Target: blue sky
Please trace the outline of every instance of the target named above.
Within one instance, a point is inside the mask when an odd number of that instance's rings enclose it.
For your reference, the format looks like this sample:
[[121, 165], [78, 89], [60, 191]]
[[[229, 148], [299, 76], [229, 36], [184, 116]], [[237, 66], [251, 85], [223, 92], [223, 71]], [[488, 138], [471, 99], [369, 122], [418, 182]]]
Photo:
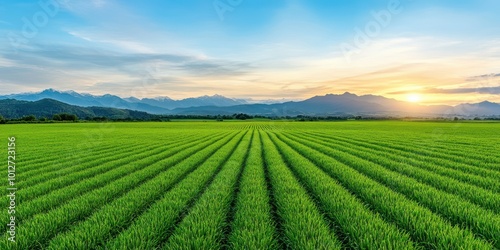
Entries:
[[220, 94], [230, 97], [261, 99], [301, 99], [316, 95], [349, 92], [360, 94], [377, 94], [403, 100], [410, 99], [430, 104], [444, 103], [449, 104], [487, 100], [500, 102], [500, 1], [492, 0], [465, 1], [399, 0], [313, 0], [266, 0], [158, 0], [142, 1], [94, 0], [84, 1], [68, 0], [14, 1], [0, 0], [0, 94], [36, 91], [51, 88], [98, 94], [112, 93], [125, 97], [130, 96], [142, 97], [167, 96], [176, 99], [194, 96]]

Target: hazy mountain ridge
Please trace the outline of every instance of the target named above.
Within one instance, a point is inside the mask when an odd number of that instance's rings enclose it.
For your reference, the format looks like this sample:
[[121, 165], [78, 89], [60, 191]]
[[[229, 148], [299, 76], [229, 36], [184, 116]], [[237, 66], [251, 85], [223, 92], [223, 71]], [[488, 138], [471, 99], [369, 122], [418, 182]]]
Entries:
[[48, 89], [38, 93], [13, 94], [0, 97], [0, 99], [12, 99], [30, 101], [36, 101], [48, 98], [72, 105], [87, 107], [108, 107], [142, 111], [154, 114], [227, 115], [238, 113], [244, 113], [252, 115], [281, 116], [295, 116], [299, 115], [320, 116], [339, 116], [354, 115], [377, 116], [408, 116], [431, 117], [442, 116], [446, 117], [455, 116], [500, 116], [500, 104], [486, 101], [473, 104], [466, 103], [455, 106], [439, 105], [432, 105], [428, 106], [411, 103], [375, 95], [364, 95], [360, 96], [347, 92], [340, 94], [327, 94], [323, 96], [315, 96], [302, 101], [289, 101], [281, 103], [264, 104], [258, 103], [250, 103], [241, 99], [233, 99], [218, 95], [174, 100], [164, 96], [160, 97], [139, 99], [134, 97], [124, 98], [109, 94], [98, 96], [87, 94], [82, 94], [72, 91], [59, 91]]
[[212, 115], [219, 114], [245, 113], [255, 115], [284, 116], [308, 115], [325, 116], [329, 115], [336, 116], [354, 115], [377, 116], [407, 116], [430, 117], [445, 116], [443, 117], [458, 116], [500, 116], [500, 104], [485, 101], [480, 103], [472, 104], [461, 104], [456, 106], [438, 105], [432, 105], [428, 106], [411, 103], [388, 98], [382, 96], [368, 95], [359, 96], [348, 92], [339, 95], [335, 94], [329, 94], [322, 96], [317, 96], [301, 101], [293, 101], [275, 104], [251, 104], [226, 107], [217, 107], [211, 106], [192, 108], [181, 108], [172, 110], [172, 113], [179, 114], [208, 114]]
[[89, 107], [93, 106], [100, 107], [109, 107], [134, 110], [142, 111], [154, 114], [162, 114], [169, 113], [169, 110], [177, 108], [181, 108], [201, 106], [229, 106], [247, 103], [245, 101], [228, 98], [220, 95], [208, 96], [203, 96], [195, 98], [188, 98], [180, 100], [174, 100], [167, 97], [147, 98], [139, 99], [134, 97], [124, 98], [114, 95], [109, 94], [101, 95], [82, 94], [74, 91], [59, 91], [52, 89], [47, 89], [40, 92], [32, 93], [23, 93], [0, 96], [0, 99], [12, 99], [28, 101], [36, 101], [48, 98], [63, 102], [71, 105], [75, 105], [85, 107]]
[[26, 101], [11, 99], [0, 100], [0, 115], [8, 119], [18, 119], [24, 116], [31, 115], [35, 115], [38, 119], [43, 117], [51, 119], [53, 115], [63, 113], [73, 114], [80, 118], [84, 118], [105, 117], [111, 119], [151, 119], [155, 116], [145, 112], [123, 109], [104, 107], [82, 107], [68, 104], [55, 100], [46, 98], [38, 101]]

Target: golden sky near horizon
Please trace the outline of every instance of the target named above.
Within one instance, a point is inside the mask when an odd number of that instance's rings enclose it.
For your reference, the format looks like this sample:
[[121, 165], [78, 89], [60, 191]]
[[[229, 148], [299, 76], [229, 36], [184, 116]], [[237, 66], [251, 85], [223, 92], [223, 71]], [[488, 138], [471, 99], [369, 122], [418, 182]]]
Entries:
[[[52, 7], [51, 14], [37, 1], [24, 0], [6, 3], [0, 10], [0, 63], [0, 94], [40, 91], [49, 88], [101, 95], [109, 93], [123, 97], [135, 96], [139, 98], [165, 96], [175, 99], [218, 94], [228, 97], [261, 100], [301, 100], [317, 95], [349, 93], [360, 95], [371, 94], [425, 104], [448, 104], [471, 103], [485, 101], [500, 102], [500, 2], [487, 0], [470, 1], [390, 0], [337, 2], [296, 0], [271, 2], [245, 1], [224, 12], [205, 1], [190, 0], [181, 2], [169, 1], [144, 2], [105, 0], [78, 1], [68, 0]], [[38, 15], [47, 15], [46, 23], [32, 18]]]

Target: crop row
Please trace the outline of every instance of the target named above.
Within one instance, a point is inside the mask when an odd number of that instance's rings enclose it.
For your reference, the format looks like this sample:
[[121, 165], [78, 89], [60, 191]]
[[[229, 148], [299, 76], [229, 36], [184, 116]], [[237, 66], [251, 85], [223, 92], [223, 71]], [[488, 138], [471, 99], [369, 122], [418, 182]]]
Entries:
[[[45, 180], [53, 178], [55, 176], [62, 176], [72, 171], [68, 169], [71, 169], [81, 167], [81, 164], [72, 160], [77, 157], [80, 159], [78, 161], [84, 164], [88, 164], [90, 162], [97, 162], [100, 158], [104, 161], [108, 160], [110, 156], [115, 156], [116, 152], [130, 153], [135, 151], [142, 147], [146, 146], [148, 145], [136, 145], [132, 147], [124, 145], [120, 145], [116, 149], [100, 150], [96, 150], [93, 154], [85, 155], [72, 155], [73, 159], [69, 158], [65, 159], [63, 156], [59, 161], [53, 162], [48, 162], [39, 168], [32, 171], [25, 172], [24, 166], [18, 176], [19, 182], [17, 183], [26, 186], [31, 186], [38, 183], [42, 182]], [[54, 154], [59, 154], [55, 149]], [[22, 163], [23, 167], [26, 163]]]
[[[476, 166], [478, 162], [481, 163], [481, 160], [474, 160], [474, 165], [463, 161], [463, 157], [457, 157], [450, 155], [455, 149], [434, 150], [425, 152], [420, 151], [430, 148], [430, 144], [418, 145], [408, 144], [403, 141], [397, 141], [393, 139], [382, 139], [375, 142], [372, 141], [368, 138], [360, 137], [347, 137], [344, 135], [335, 135], [322, 132], [316, 132], [312, 134], [328, 137], [337, 140], [355, 143], [363, 143], [375, 146], [382, 147], [386, 150], [417, 159], [421, 159], [435, 163], [447, 168], [453, 169], [487, 178], [490, 177], [500, 177], [500, 174], [495, 169]], [[470, 157], [478, 153], [468, 148]], [[446, 155], [446, 158], [441, 156]], [[482, 151], [481, 154], [485, 154]]]
[[[146, 208], [159, 199], [173, 187], [191, 173], [196, 175], [196, 169], [208, 159], [214, 158], [223, 160], [230, 151], [231, 147], [238, 142], [239, 138], [232, 135], [221, 140], [197, 152], [185, 160], [178, 163], [170, 171], [162, 172], [129, 192], [125, 195], [107, 204], [83, 222], [73, 227], [71, 231], [59, 235], [50, 242], [49, 249], [93, 249], [103, 246], [106, 240], [113, 236], [118, 234], [121, 230], [126, 228], [133, 222], [129, 219], [140, 216]], [[220, 147], [229, 142], [229, 152], [217, 151]], [[95, 230], [95, 224], [99, 224], [99, 229]], [[223, 154], [217, 158], [217, 153]], [[218, 166], [216, 163], [212, 166]]]
[[222, 247], [225, 236], [231, 204], [234, 199], [234, 192], [244, 164], [252, 137], [249, 130], [246, 135], [210, 185], [197, 201], [193, 207], [189, 212], [176, 227], [166, 243], [162, 249], [217, 249]]
[[259, 133], [255, 130], [251, 143], [248, 156], [239, 186], [233, 219], [231, 223], [229, 242], [229, 246], [234, 249], [277, 249], [278, 243], [276, 228], [273, 217], [271, 213], [272, 209], [270, 202], [268, 187], [266, 182], [261, 142]]
[[[407, 231], [416, 243], [427, 248], [448, 248], [491, 249], [491, 245], [474, 237], [470, 231], [458, 228], [429, 209], [420, 205], [422, 200], [415, 201], [406, 197], [399, 193], [407, 188], [417, 194], [427, 195], [427, 197], [419, 197], [428, 200], [433, 200], [439, 197], [433, 192], [421, 192], [429, 190], [411, 179], [390, 172], [374, 164], [352, 156], [345, 153], [304, 140], [295, 138], [292, 140], [280, 134], [278, 138], [318, 166], [365, 202], [370, 204], [371, 208], [383, 216], [385, 220], [396, 224]], [[401, 184], [397, 186], [392, 186], [397, 192], [374, 180], [379, 181], [384, 178], [395, 184]], [[447, 206], [460, 208], [448, 200], [445, 200]], [[485, 229], [484, 231], [490, 236], [492, 232]], [[368, 177], [380, 177], [374, 179]], [[346, 165], [341, 162], [350, 163]]]
[[[24, 203], [42, 195], [45, 195], [53, 191], [73, 184], [86, 178], [94, 177], [99, 174], [101, 174], [127, 163], [135, 159], [140, 159], [150, 155], [153, 155], [157, 153], [170, 153], [165, 151], [169, 148], [172, 152], [176, 152], [180, 151], [178, 147], [182, 147], [183, 141], [179, 141], [179, 142], [163, 146], [154, 144], [137, 152], [142, 152], [140, 156], [136, 153], [131, 153], [125, 152], [117, 154], [117, 157], [112, 156], [114, 160], [103, 161], [102, 159], [97, 159], [97, 162], [92, 162], [88, 165], [84, 163], [85, 169], [78, 166], [70, 167], [73, 171], [54, 178], [48, 178], [42, 182], [27, 186], [18, 192], [18, 194], [22, 199]], [[194, 139], [191, 143], [195, 143]], [[148, 152], [151, 154], [144, 154]], [[20, 184], [23, 183], [21, 179]]]
[[401, 141], [390, 134], [384, 137], [380, 137], [381, 140], [391, 143], [396, 143], [401, 145], [422, 147], [437, 151], [444, 151], [451, 156], [461, 157], [476, 162], [486, 163], [490, 166], [495, 167], [494, 163], [500, 163], [500, 158], [495, 155], [489, 155], [486, 153], [494, 153], [495, 149], [489, 144], [480, 144], [483, 140], [466, 141], [471, 137], [454, 137], [450, 140], [440, 140], [437, 142], [426, 140], [422, 140], [421, 135], [414, 139]]
[[337, 136], [321, 134], [305, 133], [305, 135], [312, 137], [323, 138], [331, 140], [338, 144], [354, 145], [361, 148], [375, 150], [380, 154], [384, 154], [384, 156], [394, 161], [407, 163], [420, 168], [426, 169], [441, 175], [449, 177], [487, 189], [497, 192], [500, 192], [500, 183], [497, 179], [490, 177], [489, 172], [472, 166], [460, 164], [450, 161], [416, 154], [399, 149], [395, 149], [364, 141], [357, 139], [347, 139]]
[[[74, 182], [67, 182], [72, 184], [68, 186], [58, 189], [28, 201], [23, 199], [23, 205], [18, 208], [18, 213], [17, 220], [20, 221], [29, 218], [38, 213], [44, 212], [62, 205], [66, 202], [78, 196], [97, 188], [104, 186], [117, 179], [121, 178], [158, 161], [199, 143], [198, 141], [192, 141], [190, 142], [178, 142], [151, 150], [146, 150], [140, 153], [134, 155], [130, 155], [116, 162], [107, 162], [100, 167], [107, 168], [106, 165], [112, 165], [112, 169], [85, 179], [76, 177]], [[37, 187], [33, 190], [39, 192], [39, 190], [46, 190], [46, 188], [41, 187]], [[21, 192], [32, 189], [23, 189], [18, 192]], [[175, 149], [173, 150], [166, 150], [168, 149]]]
[[[418, 155], [431, 157], [437, 159], [447, 160], [456, 163], [460, 167], [466, 170], [472, 169], [471, 173], [481, 174], [483, 176], [494, 176], [500, 179], [500, 175], [497, 170], [500, 170], [498, 163], [497, 164], [470, 158], [476, 154], [480, 154], [480, 157], [485, 155], [483, 151], [472, 151], [468, 147], [468, 155], [456, 155], [453, 153], [457, 147], [447, 148], [449, 149], [441, 151], [427, 149], [431, 144], [423, 144], [423, 146], [417, 146], [412, 142], [406, 142], [403, 140], [388, 139], [384, 140], [379, 137], [379, 140], [372, 142], [385, 147], [397, 149], [407, 152], [411, 152]], [[360, 140], [363, 138], [344, 137], [346, 139]]]
[[[57, 170], [69, 162], [73, 162], [79, 157], [91, 159], [92, 154], [84, 155], [74, 154], [74, 149], [66, 153], [60, 146], [58, 147], [51, 147], [50, 146], [50, 150], [55, 153], [51, 154], [47, 154], [47, 152], [41, 149], [39, 154], [33, 153], [33, 156], [37, 158], [31, 160], [27, 160], [24, 156], [20, 155], [19, 158], [20, 159], [19, 164], [23, 165], [22, 171], [19, 172], [19, 176], [24, 180], [37, 175], [41, 173], [47, 173], [48, 171], [52, 171]], [[104, 154], [108, 152], [116, 152], [126, 148], [129, 146], [125, 144], [121, 145], [115, 145], [111, 144], [106, 146], [100, 147], [98, 151], [93, 151], [93, 153]], [[49, 147], [44, 145], [45, 148], [49, 148]]]
[[[463, 135], [441, 139], [429, 146], [430, 138], [419, 138], [418, 133], [430, 133], [436, 124], [410, 124], [419, 131], [406, 131], [406, 124], [394, 124], [395, 134], [381, 125], [393, 127], [393, 123], [360, 123], [348, 122], [328, 123], [270, 122], [192, 123], [188, 130], [185, 123], [116, 123], [121, 130], [107, 132], [115, 141], [100, 140], [92, 150], [84, 143], [77, 147], [93, 152], [92, 156], [68, 145], [77, 145], [82, 136], [76, 136], [58, 144], [59, 132], [52, 131], [30, 145], [41, 148], [28, 157], [26, 148], [20, 147], [20, 162], [29, 166], [20, 165], [17, 184], [20, 188], [16, 193], [16, 243], [12, 244], [5, 239], [0, 242], [0, 249], [294, 249], [500, 249], [500, 175], [497, 170], [498, 156], [489, 157], [480, 153], [495, 151], [496, 146], [480, 151], [489, 144], [479, 131], [462, 129]], [[81, 130], [67, 128], [60, 135], [70, 135]], [[376, 137], [369, 133], [367, 127], [380, 133]], [[8, 224], [10, 218], [2, 216], [0, 223]], [[466, 152], [476, 150], [468, 160]], [[493, 129], [485, 134], [495, 134]]]
[[[68, 172], [73, 172], [75, 167], [82, 168], [82, 165], [89, 164], [96, 164], [100, 162], [105, 162], [109, 159], [103, 159], [104, 156], [116, 156], [116, 152], [125, 153], [130, 152], [141, 151], [137, 148], [147, 146], [156, 145], [155, 141], [147, 143], [130, 145], [129, 143], [115, 143], [109, 147], [101, 147], [97, 150], [94, 149], [92, 152], [79, 152], [75, 154], [69, 154], [67, 155], [59, 152], [57, 148], [50, 148], [54, 153], [40, 158], [43, 160], [49, 158], [53, 155], [57, 158], [52, 161], [43, 161], [37, 169], [27, 170], [24, 166], [18, 176], [21, 181], [31, 181], [36, 183], [36, 180], [48, 179], [55, 175], [61, 176]], [[172, 138], [171, 141], [180, 141], [196, 137], [197, 134], [190, 134], [188, 135], [179, 135]], [[25, 183], [26, 186], [30, 186], [34, 183]], [[32, 166], [30, 163], [28, 166]], [[37, 176], [34, 178], [30, 177]]]
[[126, 230], [122, 232], [113, 239], [106, 243], [104, 249], [124, 249], [128, 248], [137, 249], [152, 249], [160, 247], [166, 240], [170, 233], [181, 218], [185, 211], [189, 211], [191, 206], [197, 198], [209, 184], [227, 160], [235, 154], [236, 146], [241, 147], [239, 144], [243, 137], [241, 135], [220, 148], [215, 154], [158, 200], [145, 212], [134, 221]]
[[395, 226], [388, 223], [365, 207], [363, 203], [337, 182], [317, 167], [309, 160], [295, 151], [289, 146], [276, 138], [272, 133], [270, 137], [276, 147], [286, 160], [292, 170], [317, 199], [319, 204], [323, 207], [325, 212], [335, 225], [340, 229], [339, 233], [345, 237], [345, 241], [350, 247], [354, 248], [397, 249], [413, 249], [414, 247], [408, 235], [399, 231]]
[[271, 188], [271, 195], [275, 203], [278, 220], [278, 229], [280, 234], [283, 247], [287, 249], [341, 249], [341, 242], [330, 228], [329, 224], [324, 217], [306, 191], [294, 176], [273, 144], [266, 133], [261, 133], [261, 139], [264, 154], [265, 164], [269, 177]]
[[[201, 142], [197, 145], [182, 151], [168, 158], [163, 159], [140, 170], [131, 175], [126, 176], [110, 183], [102, 188], [96, 189], [79, 197], [71, 202], [57, 208], [46, 213], [36, 215], [32, 218], [26, 221], [16, 229], [20, 239], [15, 244], [17, 249], [29, 249], [46, 245], [51, 238], [57, 234], [67, 230], [76, 223], [85, 219], [99, 208], [120, 197], [144, 182], [148, 183], [152, 179], [162, 173], [163, 175], [182, 176], [193, 170], [193, 165], [179, 164], [179, 162], [200, 160], [196, 158], [189, 160], [194, 154], [210, 147], [212, 149], [224, 144], [227, 140], [219, 140], [219, 138]], [[0, 241], [0, 248], [7, 249], [6, 242]]]
[[128, 158], [128, 161], [135, 154], [138, 152], [147, 152], [154, 149], [158, 149], [161, 144], [153, 144], [134, 147], [127, 150], [119, 151], [117, 153], [109, 152], [104, 155], [97, 153], [88, 161], [82, 164], [75, 164], [69, 163], [70, 167], [62, 168], [57, 171], [50, 171], [38, 174], [38, 175], [28, 179], [22, 177], [18, 177], [19, 180], [18, 185], [26, 187], [26, 188], [20, 191], [19, 194], [25, 202], [44, 194], [73, 183], [106, 171], [122, 163], [126, 163], [123, 158]]
[[438, 166], [429, 165], [431, 169], [428, 170], [405, 163], [403, 159], [394, 154], [387, 153], [383, 151], [366, 148], [336, 140], [329, 140], [322, 137], [294, 135], [299, 138], [304, 139], [326, 146], [330, 146], [357, 157], [368, 160], [393, 171], [400, 173], [426, 184], [450, 193], [455, 194], [485, 208], [489, 209], [495, 212], [500, 212], [500, 195], [489, 190], [486, 190], [469, 184], [465, 182], [461, 182], [449, 177], [439, 175], [432, 171], [432, 166], [438, 170]]

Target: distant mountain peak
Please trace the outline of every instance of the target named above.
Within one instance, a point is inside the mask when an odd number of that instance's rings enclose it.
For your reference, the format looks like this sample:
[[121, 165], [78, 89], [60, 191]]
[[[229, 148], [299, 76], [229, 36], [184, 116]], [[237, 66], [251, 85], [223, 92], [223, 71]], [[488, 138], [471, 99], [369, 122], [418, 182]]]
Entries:
[[49, 93], [60, 92], [52, 88], [47, 88], [49, 89], [46, 89], [40, 92], [41, 93]]
[[296, 114], [317, 115], [340, 115], [351, 114], [374, 115], [401, 114], [443, 115], [456, 114], [466, 116], [477, 115], [481, 116], [492, 115], [500, 116], [500, 104], [488, 101], [472, 104], [461, 104], [454, 107], [445, 105], [435, 106], [426, 106], [397, 100], [378, 95], [357, 95], [348, 91], [341, 94], [334, 94], [318, 95], [306, 100], [274, 102], [252, 102], [242, 99], [229, 98], [219, 94], [206, 95], [178, 100], [173, 100], [165, 96], [139, 99], [135, 97], [122, 98], [111, 94], [98, 95], [86, 94], [80, 94], [74, 91], [59, 91], [52, 88], [48, 88], [40, 92], [15, 94], [0, 96], [0, 99], [13, 99], [25, 101], [39, 101], [47, 97], [63, 103], [84, 107], [110, 107], [142, 111], [154, 114], [169, 114], [181, 112], [192, 112], [203, 114], [210, 112], [216, 114], [237, 113], [260, 114], [276, 115], [279, 110], [285, 110], [284, 115]]
[[225, 97], [223, 96], [218, 94], [215, 94], [211, 95], [204, 95], [201, 97]]
[[159, 96], [155, 97], [151, 98], [151, 99], [159, 101], [169, 100], [173, 100], [169, 97], [167, 96]]
[[357, 97], [357, 95], [349, 92], [345, 92], [341, 95], [344, 96], [350, 96]]
[[484, 104], [491, 105], [491, 104], [495, 105], [498, 103], [494, 103], [487, 100], [483, 101], [477, 104]]
[[51, 88], [49, 88], [37, 93], [40, 94], [65, 94], [76, 95], [80, 95], [80, 94], [72, 90], [62, 91]]

